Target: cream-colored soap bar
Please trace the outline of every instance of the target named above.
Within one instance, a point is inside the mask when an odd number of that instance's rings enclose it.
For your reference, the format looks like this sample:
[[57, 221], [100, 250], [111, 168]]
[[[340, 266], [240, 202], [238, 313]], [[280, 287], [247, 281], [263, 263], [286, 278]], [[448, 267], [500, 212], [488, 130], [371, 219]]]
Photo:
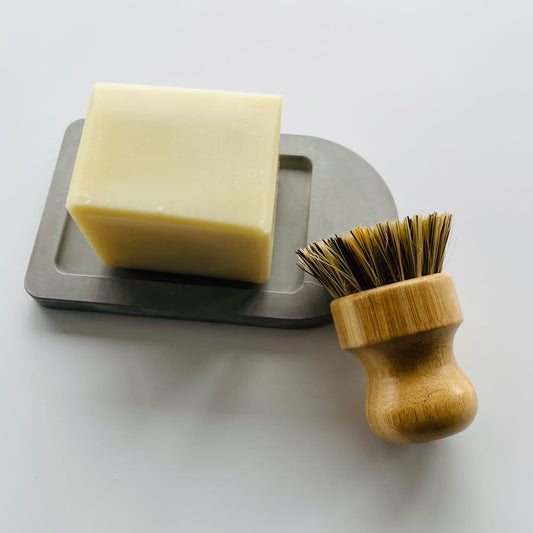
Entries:
[[66, 206], [88, 241], [105, 264], [112, 266], [156, 270], [235, 279], [259, 283], [267, 280], [270, 275], [280, 130], [281, 100], [279, 96], [98, 83], [94, 86], [74, 169]]

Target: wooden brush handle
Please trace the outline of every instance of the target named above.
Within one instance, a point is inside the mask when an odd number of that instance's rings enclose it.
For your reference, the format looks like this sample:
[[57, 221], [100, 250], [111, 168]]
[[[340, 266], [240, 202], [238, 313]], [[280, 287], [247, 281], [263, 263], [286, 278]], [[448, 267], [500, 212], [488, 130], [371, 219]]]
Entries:
[[398, 443], [424, 442], [452, 435], [466, 428], [473, 420], [477, 411], [477, 398], [473, 386], [458, 365], [453, 354], [453, 337], [463, 318], [451, 276], [444, 274], [434, 274], [384, 286], [334, 300], [331, 308], [341, 347], [358, 357], [367, 371], [366, 415], [373, 432], [387, 441]]

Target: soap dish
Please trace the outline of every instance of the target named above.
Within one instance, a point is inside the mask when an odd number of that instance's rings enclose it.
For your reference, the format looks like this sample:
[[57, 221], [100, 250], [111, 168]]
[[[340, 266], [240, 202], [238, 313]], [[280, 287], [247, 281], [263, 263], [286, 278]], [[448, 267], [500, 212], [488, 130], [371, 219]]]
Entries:
[[295, 250], [329, 235], [345, 231], [357, 225], [369, 225], [384, 220], [397, 218], [396, 208], [390, 192], [378, 173], [357, 154], [335, 143], [315, 137], [281, 134], [277, 206], [271, 280], [262, 285], [217, 279], [138, 270], [111, 268], [103, 265], [90, 247], [65, 209], [66, 198], [83, 126], [83, 118], [72, 123], [66, 130], [25, 279], [26, 291], [44, 307], [208, 321], [286, 328], [302, 328], [318, 326], [331, 322], [329, 306], [331, 299], [326, 291], [296, 266]]

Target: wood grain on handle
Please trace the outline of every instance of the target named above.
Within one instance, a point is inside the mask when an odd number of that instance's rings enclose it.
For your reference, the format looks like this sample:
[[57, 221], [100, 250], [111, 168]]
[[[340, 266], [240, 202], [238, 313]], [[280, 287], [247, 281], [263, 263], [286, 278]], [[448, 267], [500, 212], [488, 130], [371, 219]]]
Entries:
[[473, 386], [458, 365], [453, 354], [453, 337], [463, 318], [451, 276], [447, 274], [434, 274], [376, 288], [337, 299], [332, 302], [331, 309], [341, 347], [358, 357], [366, 370], [367, 378], [366, 413], [369, 424], [376, 434], [386, 440], [397, 443], [424, 442], [452, 435], [466, 428], [472, 421], [477, 411], [477, 397]]

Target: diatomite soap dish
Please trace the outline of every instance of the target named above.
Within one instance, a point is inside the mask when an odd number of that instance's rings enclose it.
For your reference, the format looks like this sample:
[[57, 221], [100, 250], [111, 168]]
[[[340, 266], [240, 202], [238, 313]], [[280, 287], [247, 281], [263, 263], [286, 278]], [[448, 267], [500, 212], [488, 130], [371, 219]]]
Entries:
[[29, 294], [45, 307], [231, 323], [286, 328], [303, 328], [317, 326], [331, 322], [330, 305], [331, 298], [323, 287], [296, 266], [295, 250], [331, 234], [339, 233], [360, 225], [371, 225], [384, 220], [397, 218], [397, 211], [391, 194], [381, 177], [365, 160], [347, 148], [318, 137], [281, 134], [276, 219], [271, 279], [260, 285], [219, 279], [137, 270], [110, 268], [102, 264], [66, 211], [65, 203], [84, 121], [78, 120], [67, 127], [25, 279], [25, 287]]

